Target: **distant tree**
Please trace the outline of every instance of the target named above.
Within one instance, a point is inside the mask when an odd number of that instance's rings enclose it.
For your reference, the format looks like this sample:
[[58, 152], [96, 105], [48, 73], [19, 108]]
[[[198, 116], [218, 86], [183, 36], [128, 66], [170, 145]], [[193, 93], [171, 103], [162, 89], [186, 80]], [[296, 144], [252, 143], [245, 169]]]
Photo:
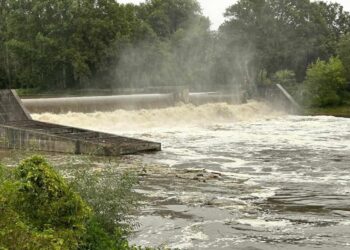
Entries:
[[273, 74], [272, 80], [276, 83], [284, 85], [290, 84], [294, 84], [296, 82], [295, 77], [295, 73], [293, 71], [289, 70], [280, 70]]
[[240, 0], [227, 9], [226, 14], [227, 19], [218, 32], [210, 32], [210, 21], [202, 15], [199, 3], [195, 0], [148, 0], [140, 5], [120, 4], [114, 0], [0, 0], [0, 87], [25, 88], [34, 88], [44, 90], [79, 88], [142, 87], [152, 85], [187, 85], [197, 89], [221, 86], [241, 86], [253, 89], [255, 84], [272, 78], [276, 72], [287, 69], [293, 71], [298, 82], [302, 82], [305, 77], [307, 66], [318, 59], [327, 60], [338, 53], [346, 66], [346, 38], [342, 38], [342, 42], [338, 44], [341, 37], [350, 32], [350, 15], [339, 4], [320, 1], [300, 0]]
[[337, 52], [341, 61], [342, 61], [345, 68], [347, 79], [348, 82], [350, 82], [350, 33], [348, 34], [343, 36], [340, 40], [338, 45]]
[[8, 7], [5, 0], [0, 0], [0, 88], [2, 88], [9, 87], [11, 80], [10, 78], [9, 80], [9, 69], [8, 65], [9, 61], [8, 49], [6, 45], [7, 35], [7, 21]]
[[120, 5], [113, 0], [99, 0], [95, 1], [83, 0], [49, 0], [17, 1], [0, 1], [0, 84], [14, 87], [35, 88], [46, 89], [84, 87], [96, 83], [95, 79], [101, 78], [102, 82], [107, 82], [111, 79], [104, 80], [103, 77], [108, 76], [116, 62], [123, 44], [146, 37], [149, 29], [136, 17], [136, 7], [129, 5]]
[[208, 71], [210, 63], [210, 56], [212, 45], [212, 35], [210, 31], [210, 23], [208, 19], [202, 15], [197, 1], [189, 0], [149, 0], [137, 7], [137, 12], [140, 19], [153, 31], [156, 36], [152, 39], [139, 40], [130, 44], [124, 48], [118, 61], [115, 73], [116, 84], [119, 86], [130, 86], [134, 88], [142, 88], [152, 86], [186, 85], [195, 88], [206, 85], [209, 82]]
[[346, 80], [344, 67], [340, 59], [336, 57], [331, 57], [328, 62], [326, 61], [319, 60], [315, 63], [309, 66], [305, 82], [306, 88], [306, 98], [305, 102], [310, 106], [315, 107], [322, 107], [338, 105], [342, 103], [341, 95], [344, 90]]
[[139, 17], [149, 23], [152, 28], [156, 33], [160, 37], [168, 37], [179, 29], [184, 28], [189, 25], [191, 20], [201, 15], [201, 11], [199, 3], [195, 0], [146, 0], [146, 2], [141, 4], [139, 8]]
[[307, 65], [319, 58], [326, 59], [335, 54], [336, 44], [341, 35], [349, 31], [350, 23], [350, 18], [349, 13], [345, 12], [342, 6], [338, 4], [321, 2], [310, 2], [310, 0], [285, 0], [281, 1], [273, 0], [240, 0], [235, 4], [228, 8], [225, 14], [228, 20], [220, 29], [232, 43], [246, 48], [250, 47], [254, 54], [254, 63], [250, 66], [256, 69], [257, 75], [265, 70], [268, 77], [280, 70], [287, 69], [293, 70], [296, 74], [297, 80], [302, 81], [304, 78]]

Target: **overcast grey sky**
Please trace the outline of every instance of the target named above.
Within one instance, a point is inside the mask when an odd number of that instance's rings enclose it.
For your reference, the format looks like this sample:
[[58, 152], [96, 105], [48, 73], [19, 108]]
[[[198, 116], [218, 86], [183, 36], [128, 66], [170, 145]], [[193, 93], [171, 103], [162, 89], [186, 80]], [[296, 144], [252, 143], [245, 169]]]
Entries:
[[[217, 29], [224, 21], [223, 13], [225, 12], [226, 8], [236, 2], [236, 0], [197, 0], [200, 2], [203, 12], [204, 15], [209, 17], [211, 21], [212, 25], [212, 29]], [[333, 0], [330, 2], [337, 2], [343, 5], [346, 10], [350, 12], [350, 0]], [[145, 2], [142, 0], [117, 0], [117, 2], [122, 3], [133, 3], [137, 4], [141, 2]]]

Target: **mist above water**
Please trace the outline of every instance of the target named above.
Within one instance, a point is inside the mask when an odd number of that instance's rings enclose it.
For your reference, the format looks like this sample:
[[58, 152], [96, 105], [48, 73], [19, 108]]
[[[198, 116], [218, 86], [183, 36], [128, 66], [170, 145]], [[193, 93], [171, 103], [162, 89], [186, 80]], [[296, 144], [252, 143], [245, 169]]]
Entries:
[[210, 91], [231, 90], [237, 94], [238, 92], [251, 91], [254, 87], [256, 74], [254, 63], [255, 46], [246, 45], [244, 48], [233, 42], [232, 38], [219, 31], [210, 31], [210, 23], [208, 19], [201, 16], [196, 16], [191, 19], [181, 28], [172, 34], [166, 39], [155, 39], [151, 38], [122, 48], [119, 60], [115, 65], [114, 80], [110, 87], [141, 88], [159, 86], [184, 86], [190, 89], [190, 91]]

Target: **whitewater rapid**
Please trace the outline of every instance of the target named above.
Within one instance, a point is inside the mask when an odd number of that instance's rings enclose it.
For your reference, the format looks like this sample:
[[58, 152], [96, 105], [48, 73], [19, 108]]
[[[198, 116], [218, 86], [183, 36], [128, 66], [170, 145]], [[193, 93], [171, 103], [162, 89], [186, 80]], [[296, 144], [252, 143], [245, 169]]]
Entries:
[[[158, 173], [145, 178], [142, 182], [142, 193], [149, 197], [149, 201], [142, 211], [139, 221], [141, 226], [131, 239], [133, 243], [149, 246], [165, 246], [183, 249], [350, 249], [350, 119], [322, 116], [316, 117], [292, 116], [275, 110], [266, 104], [255, 101], [240, 105], [218, 104], [208, 104], [200, 106], [186, 105], [163, 109], [128, 111], [118, 110], [111, 112], [48, 114], [33, 115], [34, 119], [147, 139], [161, 142], [163, 151], [155, 154], [139, 156], [142, 160], [163, 164], [168, 170], [157, 169]], [[216, 177], [206, 179], [206, 175]]]
[[50, 113], [34, 114], [33, 118], [38, 120], [66, 125], [70, 125], [90, 129], [100, 130], [105, 132], [120, 133], [144, 131], [148, 131], [153, 129], [158, 130], [162, 127], [166, 129], [175, 127], [179, 128], [183, 127], [204, 126], [212, 124], [254, 120], [265, 117], [275, 117], [282, 113], [276, 111], [266, 104], [261, 102], [252, 101], [248, 103], [240, 105], [232, 105], [225, 103], [215, 103], [198, 106], [190, 104], [184, 104], [174, 107], [159, 109], [127, 110], [118, 110], [111, 112], [103, 112], [83, 113], [71, 112], [64, 114], [54, 114]]

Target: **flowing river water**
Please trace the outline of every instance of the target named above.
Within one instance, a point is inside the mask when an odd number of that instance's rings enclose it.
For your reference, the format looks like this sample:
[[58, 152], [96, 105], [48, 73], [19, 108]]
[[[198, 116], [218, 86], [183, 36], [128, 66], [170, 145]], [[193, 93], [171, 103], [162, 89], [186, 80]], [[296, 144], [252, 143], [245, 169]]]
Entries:
[[140, 226], [130, 240], [134, 243], [146, 246], [162, 246], [181, 249], [327, 249], [350, 249], [350, 119], [330, 117], [316, 117], [294, 116], [275, 111], [263, 103], [251, 102], [243, 105], [211, 104], [199, 106], [185, 105], [164, 109], [86, 113], [48, 114], [33, 115], [36, 119], [152, 140], [162, 142], [163, 152], [133, 157], [158, 166], [151, 169], [146, 169], [138, 191], [149, 198], [138, 219]]

